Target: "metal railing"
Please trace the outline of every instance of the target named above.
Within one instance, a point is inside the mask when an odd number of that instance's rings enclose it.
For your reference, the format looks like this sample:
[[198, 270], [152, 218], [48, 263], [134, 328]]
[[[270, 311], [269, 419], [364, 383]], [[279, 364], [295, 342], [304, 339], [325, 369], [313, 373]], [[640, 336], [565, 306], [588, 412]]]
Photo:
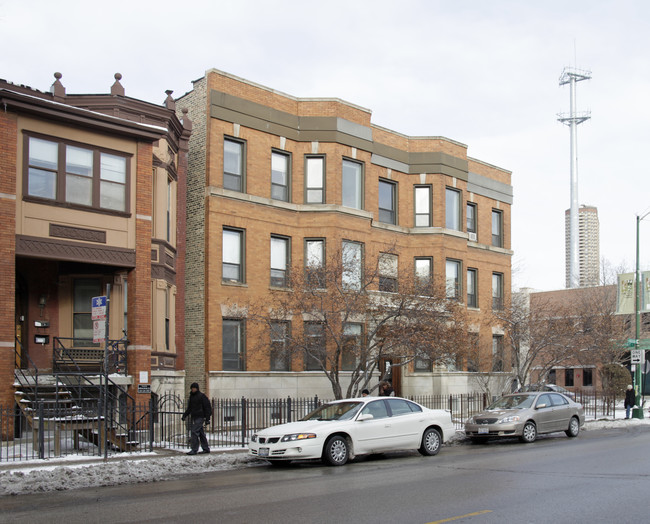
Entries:
[[[33, 420], [30, 426], [24, 415], [13, 407], [0, 407], [0, 433], [11, 424], [19, 429], [16, 438], [0, 442], [0, 462], [54, 457], [72, 454], [98, 456], [103, 454], [130, 453], [160, 449], [187, 451], [189, 444], [189, 420], [180, 420], [187, 404], [184, 398], [169, 394], [160, 396], [153, 395], [150, 402], [136, 404], [132, 399], [127, 402], [116, 400], [105, 406], [100, 398], [79, 403], [79, 416], [67, 413], [52, 401], [35, 402]], [[253, 433], [270, 426], [298, 420], [326, 401], [316, 396], [307, 398], [244, 399], [212, 399], [212, 416], [205, 433], [212, 448], [244, 448]], [[471, 394], [414, 396], [410, 398], [430, 409], [450, 409], [456, 429], [461, 430], [467, 418], [483, 409], [490, 400], [484, 393]], [[612, 417], [616, 412], [616, 399], [588, 392], [576, 392], [576, 400], [584, 405], [587, 418]]]

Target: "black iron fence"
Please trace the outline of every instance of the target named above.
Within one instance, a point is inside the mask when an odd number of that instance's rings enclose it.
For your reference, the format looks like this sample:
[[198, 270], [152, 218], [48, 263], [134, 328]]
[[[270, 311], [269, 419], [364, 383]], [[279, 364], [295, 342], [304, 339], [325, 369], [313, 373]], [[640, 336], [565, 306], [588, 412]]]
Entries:
[[[189, 443], [189, 420], [181, 421], [186, 400], [174, 395], [154, 396], [150, 403], [113, 403], [109, 406], [103, 406], [100, 399], [78, 404], [73, 410], [55, 401], [37, 402], [28, 411], [12, 407], [0, 407], [0, 433], [4, 436], [0, 446], [0, 461], [16, 461], [59, 457], [65, 455], [99, 456], [149, 451], [160, 449], [187, 451]], [[206, 432], [211, 448], [244, 448], [253, 433], [269, 426], [298, 420], [326, 401], [316, 397], [304, 398], [250, 399], [212, 399], [213, 414]], [[470, 394], [414, 396], [413, 400], [429, 408], [450, 410], [457, 429], [461, 430], [466, 419], [486, 406], [490, 402], [486, 394]], [[614, 399], [591, 393], [578, 392], [575, 399], [584, 404], [587, 419], [615, 416], [616, 407]]]

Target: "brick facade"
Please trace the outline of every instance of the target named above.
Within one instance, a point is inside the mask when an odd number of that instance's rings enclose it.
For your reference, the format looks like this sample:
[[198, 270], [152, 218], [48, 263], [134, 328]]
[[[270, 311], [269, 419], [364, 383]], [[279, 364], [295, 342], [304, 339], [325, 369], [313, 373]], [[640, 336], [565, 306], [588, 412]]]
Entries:
[[[492, 349], [492, 338], [501, 328], [484, 324], [492, 306], [492, 274], [502, 275], [504, 300], [509, 296], [511, 252], [510, 224], [512, 196], [509, 172], [467, 156], [467, 146], [442, 137], [410, 137], [372, 125], [370, 111], [336, 99], [299, 99], [213, 69], [194, 84], [194, 89], [178, 101], [179, 106], [188, 106], [194, 126], [188, 171], [188, 283], [186, 300], [187, 344], [186, 367], [188, 381], [209, 376], [210, 395], [219, 397], [235, 393], [222, 378], [222, 323], [231, 305], [261, 301], [269, 291], [270, 237], [277, 234], [290, 239], [292, 268], [304, 267], [304, 238], [326, 238], [326, 249], [336, 250], [344, 239], [364, 243], [366, 261], [372, 261], [391, 245], [398, 249], [400, 274], [413, 273], [414, 257], [432, 257], [434, 278], [444, 280], [446, 259], [460, 260], [463, 291], [467, 268], [478, 269], [478, 307], [469, 312], [472, 324], [480, 333], [481, 348], [488, 354]], [[245, 232], [245, 280], [243, 285], [222, 282], [222, 228], [236, 228]], [[224, 137], [245, 143], [245, 192], [224, 189]], [[316, 154], [325, 157], [325, 201], [322, 205], [305, 203], [305, 156]], [[342, 207], [342, 162], [345, 158], [363, 164], [362, 209]], [[239, 382], [254, 380], [251, 373], [269, 372], [268, 350], [257, 334], [246, 332], [246, 372], [241, 372]], [[271, 199], [271, 151], [290, 154], [290, 177], [288, 202]], [[384, 224], [378, 219], [380, 179], [397, 185], [396, 224]], [[414, 187], [428, 185], [432, 193], [431, 227], [415, 227]], [[460, 192], [461, 217], [458, 231], [445, 228], [445, 198], [447, 187]], [[465, 227], [465, 206], [469, 202], [476, 204], [478, 212], [477, 241], [470, 240]], [[499, 212], [502, 220], [502, 246], [492, 246], [492, 211]], [[291, 372], [300, 375], [301, 369], [297, 364]]]
[[[79, 322], [90, 320], [90, 301], [84, 294], [102, 295], [110, 288], [110, 340], [120, 339], [125, 328], [129, 342], [127, 352], [129, 393], [141, 402], [150, 396], [137, 393], [140, 382], [152, 384], [154, 393], [160, 393], [152, 382], [152, 370], [161, 368], [182, 373], [184, 349], [183, 324], [184, 292], [176, 293], [177, 278], [184, 288], [185, 213], [177, 213], [178, 198], [186, 199], [187, 142], [191, 133], [190, 118], [178, 119], [171, 96], [161, 106], [126, 97], [118, 73], [108, 95], [85, 95], [67, 94], [59, 73], [49, 93], [0, 80], [0, 99], [5, 110], [0, 115], [0, 241], [0, 299], [3, 313], [0, 324], [0, 406], [13, 404], [14, 367], [37, 368], [41, 376], [56, 367], [52, 348], [58, 344], [82, 354], [88, 346], [89, 329]], [[56, 157], [40, 175], [29, 164], [32, 146], [36, 151], [40, 143], [47, 144]], [[70, 175], [78, 170], [76, 151], [93, 159], [86, 174], [89, 186]], [[105, 154], [124, 163], [118, 175], [103, 173]], [[15, 337], [22, 338], [23, 362], [14, 358]], [[123, 186], [105, 194], [106, 180]], [[85, 197], [82, 187], [91, 187], [89, 200], [74, 200]], [[49, 337], [45, 344], [36, 343], [36, 335]], [[117, 207], [112, 207], [115, 193], [122, 199]], [[43, 180], [53, 180], [51, 193]], [[163, 348], [154, 356], [152, 346]]]

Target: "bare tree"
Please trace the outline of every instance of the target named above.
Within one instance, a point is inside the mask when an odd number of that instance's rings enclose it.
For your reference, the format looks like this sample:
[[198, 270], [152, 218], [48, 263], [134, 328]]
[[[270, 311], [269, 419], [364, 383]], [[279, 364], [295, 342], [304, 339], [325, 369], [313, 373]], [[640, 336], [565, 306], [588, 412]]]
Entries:
[[517, 293], [513, 293], [510, 302], [502, 309], [492, 311], [492, 318], [503, 327], [505, 339], [510, 353], [514, 377], [520, 386], [529, 382], [533, 365], [540, 376], [546, 376], [553, 367], [561, 364], [572, 358], [571, 343], [574, 331], [573, 322], [569, 315], [571, 310], [561, 303], [557, 303], [545, 297], [532, 296], [529, 292], [524, 291]]
[[572, 303], [572, 307], [576, 324], [575, 357], [578, 362], [584, 365], [592, 365], [600, 368], [610, 364], [621, 364], [630, 354], [624, 350], [623, 343], [627, 335], [626, 316], [616, 314], [617, 291], [615, 285], [580, 289]]
[[614, 264], [608, 259], [601, 257], [600, 266], [600, 284], [603, 286], [617, 284], [617, 277], [619, 274], [631, 272], [627, 263], [623, 261], [618, 264]]
[[[270, 348], [273, 358], [285, 358], [295, 366], [307, 365], [322, 371], [330, 382], [335, 398], [354, 397], [364, 388], [370, 388], [370, 383], [383, 359], [391, 359], [394, 366], [404, 366], [418, 358], [439, 362], [454, 359], [466, 346], [465, 308], [455, 300], [447, 298], [444, 285], [436, 285], [429, 278], [407, 277], [407, 270], [398, 279], [397, 254], [392, 250], [382, 253], [372, 266], [364, 265], [359, 250], [342, 248], [325, 259], [308, 260], [304, 271], [296, 270], [287, 276], [284, 289], [274, 289], [260, 302], [248, 305], [248, 319], [265, 327], [277, 343]], [[268, 353], [270, 344], [260, 335], [257, 349], [261, 354]], [[348, 384], [344, 393], [344, 383]]]
[[546, 293], [514, 293], [511, 302], [504, 310], [493, 312], [493, 316], [503, 325], [512, 355], [513, 370], [520, 385], [529, 382], [533, 368], [538, 377], [546, 377], [555, 366], [592, 366], [599, 369], [608, 364], [619, 364], [626, 356], [621, 344], [625, 336], [625, 319], [616, 313], [616, 286], [601, 286]]

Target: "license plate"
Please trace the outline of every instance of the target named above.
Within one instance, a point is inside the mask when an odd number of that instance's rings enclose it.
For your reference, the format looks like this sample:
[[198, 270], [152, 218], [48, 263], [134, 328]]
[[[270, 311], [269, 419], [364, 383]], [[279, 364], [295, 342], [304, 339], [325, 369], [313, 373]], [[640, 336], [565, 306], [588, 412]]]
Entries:
[[269, 456], [269, 448], [267, 447], [261, 447], [258, 452], [258, 456], [265, 457]]
[[478, 430], [478, 434], [489, 434], [489, 428], [485, 427], [479, 427]]

